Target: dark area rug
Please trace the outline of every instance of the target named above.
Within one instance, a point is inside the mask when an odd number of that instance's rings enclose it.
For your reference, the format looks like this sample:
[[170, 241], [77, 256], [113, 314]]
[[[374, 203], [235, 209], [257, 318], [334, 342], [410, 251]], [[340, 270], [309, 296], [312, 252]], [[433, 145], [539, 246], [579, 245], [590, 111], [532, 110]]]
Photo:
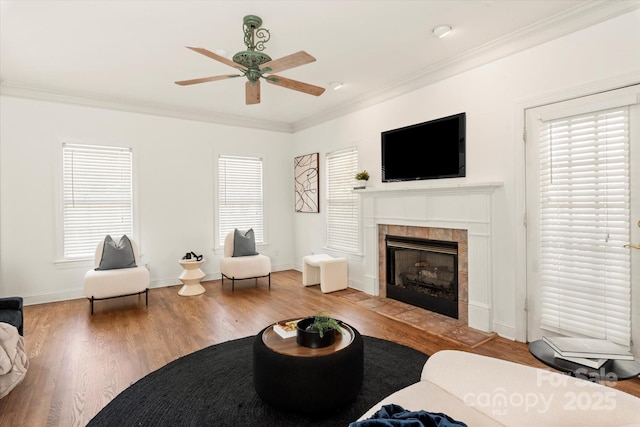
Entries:
[[361, 391], [354, 402], [334, 412], [313, 416], [306, 416], [273, 408], [261, 400], [254, 390], [252, 371], [252, 336], [211, 346], [176, 360], [143, 378], [122, 392], [89, 422], [89, 427], [110, 426], [272, 426], [347, 426], [349, 422], [357, 420], [362, 414], [387, 395], [419, 380], [422, 368], [428, 356], [411, 348], [385, 340], [364, 336], [364, 379]]

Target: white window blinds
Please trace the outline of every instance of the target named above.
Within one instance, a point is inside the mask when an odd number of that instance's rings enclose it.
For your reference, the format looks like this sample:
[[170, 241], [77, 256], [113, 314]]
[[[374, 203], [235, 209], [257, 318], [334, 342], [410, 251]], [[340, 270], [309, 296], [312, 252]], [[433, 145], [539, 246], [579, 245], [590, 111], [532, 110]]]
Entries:
[[63, 246], [64, 258], [69, 260], [93, 257], [98, 242], [108, 234], [116, 238], [124, 234], [131, 236], [133, 225], [132, 150], [127, 148], [82, 145], [64, 143], [63, 148]]
[[357, 172], [357, 149], [350, 149], [332, 153], [327, 155], [327, 247], [348, 252], [357, 252], [359, 248], [359, 198], [353, 191], [354, 177]]
[[263, 163], [261, 158], [249, 157], [225, 156], [221, 155], [218, 159], [219, 172], [218, 207], [219, 244], [223, 246], [226, 235], [235, 228], [247, 230], [253, 227], [256, 243], [263, 243], [264, 239], [263, 214]]
[[629, 241], [630, 216], [629, 143], [629, 118], [628, 107], [621, 107], [546, 121], [542, 123], [540, 134], [540, 169], [541, 319], [541, 328], [571, 335], [578, 335], [603, 339], [630, 346], [630, 252], [622, 246]]

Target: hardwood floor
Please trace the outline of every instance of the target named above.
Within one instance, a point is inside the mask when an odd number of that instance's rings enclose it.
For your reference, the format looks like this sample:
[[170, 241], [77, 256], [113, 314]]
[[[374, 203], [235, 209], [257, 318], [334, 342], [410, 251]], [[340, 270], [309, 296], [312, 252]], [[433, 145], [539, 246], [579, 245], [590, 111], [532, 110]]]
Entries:
[[[317, 286], [305, 288], [301, 286], [301, 274], [296, 271], [285, 271], [272, 274], [270, 292], [265, 279], [259, 279], [257, 288], [252, 280], [236, 283], [236, 290], [232, 294], [230, 283], [222, 289], [220, 281], [205, 282], [206, 294], [190, 297], [178, 296], [179, 286], [152, 289], [149, 294], [149, 307], [144, 306], [144, 297], [135, 296], [97, 302], [94, 316], [90, 315], [89, 301], [81, 299], [25, 307], [25, 340], [30, 366], [25, 380], [0, 402], [0, 426], [83, 426], [112, 399], [131, 384], [151, 372], [180, 357], [214, 344], [255, 334], [267, 325], [283, 318], [311, 315], [319, 311], [327, 311], [359, 330], [362, 334], [390, 340], [412, 347], [427, 354], [443, 349], [457, 349], [500, 358], [538, 367], [545, 367], [530, 355], [525, 344], [496, 337], [474, 348], [442, 338], [401, 321], [396, 320], [354, 302], [339, 293], [323, 294]], [[616, 387], [640, 397], [640, 379], [618, 382]]]

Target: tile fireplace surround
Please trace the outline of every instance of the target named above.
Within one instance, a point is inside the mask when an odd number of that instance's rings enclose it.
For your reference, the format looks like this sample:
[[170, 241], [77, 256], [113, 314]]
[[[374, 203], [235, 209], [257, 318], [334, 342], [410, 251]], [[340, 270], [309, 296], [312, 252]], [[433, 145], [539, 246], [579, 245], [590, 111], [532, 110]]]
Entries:
[[473, 328], [492, 333], [492, 279], [494, 260], [492, 255], [494, 244], [492, 233], [492, 200], [494, 191], [503, 185], [500, 183], [442, 185], [425, 188], [411, 188], [387, 190], [371, 189], [359, 190], [364, 228], [364, 291], [372, 295], [386, 296], [386, 273], [384, 241], [385, 234], [455, 241], [459, 243], [459, 319]]
[[458, 248], [458, 319], [466, 325], [468, 325], [468, 259], [467, 230], [460, 230], [428, 227], [406, 226], [398, 225], [378, 224], [378, 257], [379, 261], [378, 280], [379, 284], [378, 295], [386, 298], [386, 248], [385, 239], [387, 235], [418, 238], [451, 242], [457, 242]]

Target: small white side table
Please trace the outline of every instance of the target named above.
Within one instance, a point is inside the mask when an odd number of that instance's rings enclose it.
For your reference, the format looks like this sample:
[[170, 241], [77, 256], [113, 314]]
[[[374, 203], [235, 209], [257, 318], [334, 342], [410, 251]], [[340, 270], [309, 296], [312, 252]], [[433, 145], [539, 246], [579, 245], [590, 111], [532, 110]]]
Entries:
[[203, 258], [201, 261], [185, 260], [178, 261], [184, 270], [178, 278], [184, 283], [178, 294], [182, 296], [190, 296], [199, 295], [205, 292], [205, 288], [200, 283], [205, 276], [205, 275], [200, 269], [201, 265], [206, 261]]

